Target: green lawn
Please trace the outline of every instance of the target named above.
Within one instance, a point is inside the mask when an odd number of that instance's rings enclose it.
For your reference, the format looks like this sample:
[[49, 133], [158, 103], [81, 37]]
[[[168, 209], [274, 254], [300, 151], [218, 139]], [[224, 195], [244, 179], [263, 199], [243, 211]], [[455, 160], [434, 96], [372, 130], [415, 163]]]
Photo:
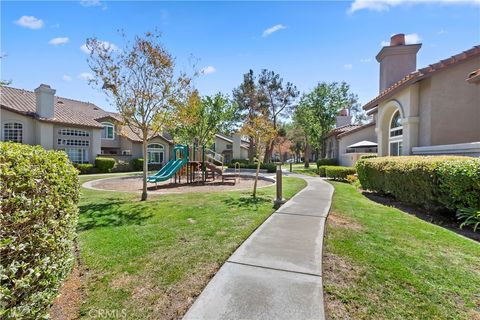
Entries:
[[347, 317], [356, 319], [480, 319], [480, 244], [437, 226], [428, 223], [394, 208], [381, 205], [369, 200], [349, 184], [332, 182], [335, 188], [332, 212], [327, 222], [327, 233], [324, 252], [324, 282], [328, 312], [332, 319], [343, 319]]
[[[309, 164], [309, 168], [305, 168], [303, 163], [298, 163], [292, 164], [292, 171], [295, 173], [318, 177], [317, 167], [315, 162], [313, 162]], [[287, 170], [291, 169], [290, 168], [290, 164], [285, 164], [284, 167]]]
[[[151, 196], [147, 202], [138, 202], [139, 194], [116, 193], [82, 189], [78, 235], [82, 268], [87, 271], [84, 301], [81, 307], [81, 317], [89, 318], [101, 311], [126, 313], [128, 319], [166, 319], [177, 318], [183, 314], [195, 296], [199, 294], [210, 278], [228, 257], [274, 210], [272, 204], [275, 191], [274, 186], [259, 189], [257, 200], [252, 199], [249, 191], [177, 194]], [[306, 186], [306, 182], [298, 178], [284, 178], [284, 196], [288, 198]], [[82, 183], [96, 178], [92, 176], [82, 176]]]

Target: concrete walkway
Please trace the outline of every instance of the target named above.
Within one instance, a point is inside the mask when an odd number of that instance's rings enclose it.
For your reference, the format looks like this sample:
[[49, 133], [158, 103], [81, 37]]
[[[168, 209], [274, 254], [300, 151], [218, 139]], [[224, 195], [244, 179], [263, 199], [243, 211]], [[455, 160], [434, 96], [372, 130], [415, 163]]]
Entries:
[[289, 319], [325, 319], [322, 284], [322, 249], [325, 221], [330, 208], [333, 189], [331, 185], [319, 178], [300, 176], [308, 182], [308, 186], [296, 195], [268, 218], [231, 256], [209, 283], [186, 314], [184, 319]]

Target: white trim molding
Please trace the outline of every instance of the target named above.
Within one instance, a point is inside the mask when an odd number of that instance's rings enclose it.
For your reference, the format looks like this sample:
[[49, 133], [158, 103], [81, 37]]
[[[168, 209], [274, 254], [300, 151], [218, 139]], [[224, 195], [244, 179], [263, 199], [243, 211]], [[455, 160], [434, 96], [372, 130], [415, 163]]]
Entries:
[[476, 157], [480, 157], [480, 140], [479, 142], [463, 143], [459, 144], [439, 145], [433, 146], [413, 147], [411, 152], [415, 155], [463, 155]]

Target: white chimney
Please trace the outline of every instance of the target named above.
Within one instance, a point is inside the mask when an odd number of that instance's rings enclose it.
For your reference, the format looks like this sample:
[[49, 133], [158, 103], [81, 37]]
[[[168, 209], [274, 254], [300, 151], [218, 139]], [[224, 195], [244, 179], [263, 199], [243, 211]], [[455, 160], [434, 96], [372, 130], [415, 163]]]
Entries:
[[56, 90], [52, 89], [49, 85], [42, 84], [34, 90], [36, 97], [36, 112], [39, 117], [44, 118], [54, 118], [54, 97]]
[[380, 76], [379, 91], [381, 92], [403, 78], [408, 74], [416, 70], [416, 56], [422, 45], [420, 44], [405, 45], [405, 34], [396, 34], [391, 37], [390, 46], [383, 47], [376, 57], [376, 59], [380, 64]]

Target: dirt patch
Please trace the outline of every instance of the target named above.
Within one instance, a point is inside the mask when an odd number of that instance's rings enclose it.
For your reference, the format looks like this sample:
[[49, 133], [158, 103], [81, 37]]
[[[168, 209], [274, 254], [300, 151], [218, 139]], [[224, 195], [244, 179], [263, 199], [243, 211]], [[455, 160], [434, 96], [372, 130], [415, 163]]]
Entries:
[[57, 297], [54, 301], [50, 311], [50, 315], [52, 320], [71, 320], [79, 318], [79, 311], [83, 296], [82, 291], [82, 275], [77, 264], [76, 264], [73, 269], [71, 273], [68, 277], [64, 282], [61, 288]]
[[[181, 183], [175, 183], [171, 180], [157, 183], [158, 184], [150, 183], [148, 185], [149, 192], [161, 194], [170, 193], [197, 192], [206, 192], [229, 191], [253, 188], [254, 179], [249, 177], [241, 177], [236, 180], [226, 180], [222, 182], [221, 177], [214, 181], [208, 181], [204, 183], [196, 182], [187, 184], [183, 179]], [[91, 187], [99, 189], [119, 191], [136, 192], [141, 192], [142, 188], [142, 178], [138, 176], [129, 176], [125, 177], [120, 177], [95, 181], [91, 183]], [[258, 187], [268, 186], [274, 183], [271, 181], [259, 178], [258, 183]]]
[[356, 231], [360, 231], [362, 230], [362, 226], [357, 222], [351, 219], [342, 216], [334, 212], [330, 212], [327, 219], [327, 223], [333, 226], [334, 227], [340, 227], [350, 229]]
[[154, 284], [155, 281], [148, 279], [137, 279], [131, 283], [144, 284], [133, 289], [132, 294], [132, 303], [136, 305], [141, 305], [147, 314], [155, 315], [155, 318], [162, 319], [181, 319], [193, 303], [195, 299], [201, 292], [208, 282], [219, 268], [218, 264], [214, 263], [203, 266], [180, 282], [167, 288]]
[[342, 301], [335, 293], [335, 292], [344, 290], [346, 288], [353, 288], [362, 275], [362, 271], [360, 267], [354, 265], [341, 257], [331, 253], [324, 253], [323, 260], [323, 281], [325, 290], [324, 294], [326, 317], [328, 319], [356, 319], [358, 315], [365, 312], [365, 308], [358, 305], [353, 301], [351, 301], [347, 304]]
[[434, 224], [474, 240], [480, 242], [480, 232], [475, 232], [471, 229], [468, 228], [460, 229], [458, 221], [457, 221], [454, 213], [443, 211], [428, 210], [411, 205], [403, 203], [394, 199], [393, 197], [385, 196], [375, 193], [362, 190], [361, 192], [364, 196], [373, 201], [386, 206], [390, 206], [430, 223]]

